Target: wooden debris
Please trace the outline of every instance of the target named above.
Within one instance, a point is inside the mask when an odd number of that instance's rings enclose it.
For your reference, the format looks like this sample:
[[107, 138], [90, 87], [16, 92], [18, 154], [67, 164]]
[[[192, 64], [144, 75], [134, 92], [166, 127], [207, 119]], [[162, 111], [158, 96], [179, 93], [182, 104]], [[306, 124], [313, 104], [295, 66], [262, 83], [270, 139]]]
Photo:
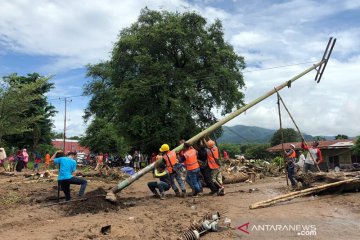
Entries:
[[352, 179], [348, 179], [336, 182], [314, 187], [299, 191], [294, 192], [276, 197], [266, 200], [261, 202], [255, 203], [249, 206], [250, 209], [254, 209], [259, 208], [270, 206], [275, 204], [278, 203], [286, 201], [299, 197], [319, 192], [335, 187], [350, 184], [356, 183], [359, 188], [360, 186], [360, 179], [358, 178], [350, 178]]
[[354, 172], [314, 172], [302, 173], [298, 175], [295, 176], [295, 179], [302, 184], [303, 187], [308, 187], [312, 185], [316, 185], [316, 183], [330, 183], [339, 181], [358, 176], [360, 176], [360, 172]]

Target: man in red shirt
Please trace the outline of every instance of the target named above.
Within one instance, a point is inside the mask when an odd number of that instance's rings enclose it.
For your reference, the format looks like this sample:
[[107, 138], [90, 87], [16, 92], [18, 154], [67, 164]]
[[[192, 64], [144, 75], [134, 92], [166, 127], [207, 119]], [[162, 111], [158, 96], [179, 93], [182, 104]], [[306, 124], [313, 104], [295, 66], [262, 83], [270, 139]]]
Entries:
[[320, 142], [316, 141], [313, 142], [311, 147], [308, 147], [306, 144], [304, 139], [302, 137], [302, 142], [301, 146], [304, 150], [308, 150], [308, 152], [307, 156], [305, 160], [304, 168], [304, 172], [307, 173], [309, 170], [314, 172], [315, 170], [316, 172], [315, 164], [318, 165], [322, 163], [323, 163], [322, 153], [318, 147], [319, 143]]

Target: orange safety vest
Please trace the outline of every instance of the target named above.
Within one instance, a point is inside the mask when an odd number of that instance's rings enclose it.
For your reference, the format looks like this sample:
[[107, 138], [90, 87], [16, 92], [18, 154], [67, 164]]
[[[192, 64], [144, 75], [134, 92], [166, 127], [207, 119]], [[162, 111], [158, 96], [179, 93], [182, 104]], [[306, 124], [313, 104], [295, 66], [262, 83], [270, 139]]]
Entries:
[[296, 158], [296, 152], [294, 151], [292, 151], [291, 155], [288, 156], [288, 158]]
[[207, 153], [207, 155], [208, 165], [210, 169], [219, 169], [220, 167], [216, 162], [216, 161], [219, 157], [219, 155], [218, 148], [215, 146], [210, 149], [208, 148], [206, 149]]
[[163, 156], [164, 161], [165, 160], [168, 172], [171, 174], [173, 171], [173, 166], [177, 163], [177, 159], [176, 152], [174, 151], [170, 151], [166, 152]]
[[185, 161], [186, 170], [194, 170], [200, 167], [197, 158], [197, 151], [195, 149], [191, 148], [184, 153]]

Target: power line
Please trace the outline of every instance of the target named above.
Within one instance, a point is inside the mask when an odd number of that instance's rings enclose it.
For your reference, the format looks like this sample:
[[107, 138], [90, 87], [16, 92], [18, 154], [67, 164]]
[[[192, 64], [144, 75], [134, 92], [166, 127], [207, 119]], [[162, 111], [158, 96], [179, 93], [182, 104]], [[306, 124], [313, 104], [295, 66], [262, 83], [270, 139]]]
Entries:
[[[276, 66], [267, 68], [252, 70], [246, 71], [241, 72], [243, 73], [249, 73], [253, 72], [264, 71], [274, 69], [290, 67], [295, 66], [312, 63], [316, 63], [316, 61], [310, 61], [306, 62], [296, 63], [293, 64]], [[147, 88], [150, 87], [161, 86], [165, 84], [163, 83], [158, 83], [154, 84], [144, 85], [136, 86], [132, 86], [130, 90]], [[198, 77], [194, 76], [194, 78], [197, 80], [208, 79], [213, 79], [218, 78], [223, 76], [208, 76]], [[66, 97], [67, 98], [86, 97], [90, 97], [91, 96], [79, 95], [75, 95]], [[57, 98], [48, 99], [48, 101], [54, 101], [59, 100], [63, 101], [64, 97], [59, 97]], [[187, 80], [185, 79], [181, 79], [181, 81]]]
[[69, 98], [82, 97], [86, 97], [88, 96], [80, 95], [73, 95], [73, 96], [59, 97], [58, 98], [46, 99], [49, 101], [57, 100], [61, 100], [61, 101], [65, 98]]
[[243, 73], [255, 72], [260, 71], [269, 70], [278, 68], [282, 68], [294, 66], [306, 64], [311, 63], [315, 63], [318, 61], [308, 61], [310, 62], [305, 62], [292, 64], [286, 65], [276, 66], [268, 68], [259, 69], [255, 70], [243, 71]]

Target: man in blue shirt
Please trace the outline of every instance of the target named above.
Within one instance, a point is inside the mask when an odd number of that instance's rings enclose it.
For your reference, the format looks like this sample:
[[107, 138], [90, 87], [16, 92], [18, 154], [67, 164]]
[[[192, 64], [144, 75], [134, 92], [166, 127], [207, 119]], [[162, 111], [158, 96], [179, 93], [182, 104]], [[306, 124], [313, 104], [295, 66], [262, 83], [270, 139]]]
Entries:
[[76, 162], [73, 158], [77, 157], [75, 152], [69, 152], [66, 158], [64, 153], [60, 150], [57, 150], [51, 158], [52, 161], [53, 159], [55, 164], [59, 164], [59, 169], [58, 182], [65, 195], [66, 201], [68, 201], [71, 199], [70, 192], [70, 184], [81, 185], [79, 193], [79, 197], [83, 196], [87, 185], [87, 181], [85, 179], [79, 178], [73, 176], [76, 170]]

